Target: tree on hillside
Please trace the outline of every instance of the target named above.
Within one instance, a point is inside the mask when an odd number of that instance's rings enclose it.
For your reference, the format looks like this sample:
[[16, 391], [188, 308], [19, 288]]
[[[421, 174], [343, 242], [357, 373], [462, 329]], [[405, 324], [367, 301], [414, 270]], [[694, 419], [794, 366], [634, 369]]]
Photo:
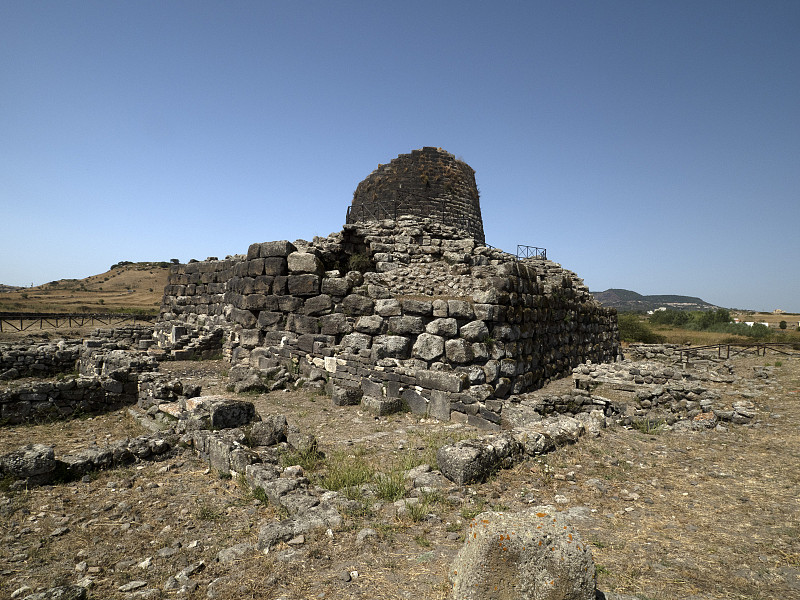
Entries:
[[787, 322], [783, 320], [779, 322], [779, 328], [783, 330], [787, 329]]

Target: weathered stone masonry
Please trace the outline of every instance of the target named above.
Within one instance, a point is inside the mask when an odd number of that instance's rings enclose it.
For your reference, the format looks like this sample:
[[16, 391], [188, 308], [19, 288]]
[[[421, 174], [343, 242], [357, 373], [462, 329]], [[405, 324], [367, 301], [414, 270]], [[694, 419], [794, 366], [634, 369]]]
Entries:
[[460, 227], [478, 242], [484, 243], [484, 231], [474, 170], [468, 165], [440, 148], [426, 147], [398, 157], [387, 164], [381, 165], [357, 186], [348, 215], [348, 223], [389, 218], [393, 219], [401, 215], [431, 218], [439, 222]]
[[342, 231], [308, 242], [268, 242], [251, 245], [246, 256], [172, 266], [156, 333], [160, 346], [170, 349], [185, 331], [208, 339], [222, 331], [225, 355], [234, 364], [267, 371], [282, 363], [300, 376], [325, 371], [334, 403], [362, 403], [380, 415], [406, 404], [413, 412], [498, 429], [505, 397], [539, 388], [551, 379], [569, 374], [572, 368], [585, 361], [612, 362], [618, 353], [615, 311], [600, 307], [577, 275], [546, 259], [518, 260], [513, 256], [485, 245], [460, 227], [445, 225], [435, 219], [406, 215], [390, 220], [372, 220], [345, 225]]

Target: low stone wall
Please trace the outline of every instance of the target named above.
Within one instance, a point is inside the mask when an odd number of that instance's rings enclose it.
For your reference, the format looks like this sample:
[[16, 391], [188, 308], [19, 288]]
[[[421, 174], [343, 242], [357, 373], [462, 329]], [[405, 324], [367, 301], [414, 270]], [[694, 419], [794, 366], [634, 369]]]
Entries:
[[132, 325], [121, 325], [115, 328], [101, 328], [93, 330], [90, 335], [90, 339], [95, 340], [101, 340], [105, 342], [115, 342], [126, 348], [132, 348], [137, 347], [140, 342], [152, 340], [154, 329], [154, 325]]
[[105, 412], [137, 401], [137, 377], [135, 373], [118, 373], [113, 377], [69, 377], [56, 381], [45, 381], [22, 385], [14, 385], [0, 392], [0, 422], [11, 424], [51, 420], [65, 418], [78, 412], [87, 413]]
[[49, 376], [60, 373], [75, 371], [82, 343], [76, 340], [62, 340], [57, 342], [24, 341], [17, 343], [6, 343], [0, 344], [0, 379], [13, 379], [30, 376]]
[[68, 373], [77, 371], [84, 372], [79, 364], [79, 359], [85, 363], [89, 355], [116, 350], [128, 350], [153, 339], [154, 325], [124, 325], [116, 328], [94, 329], [86, 340], [66, 339], [49, 342], [29, 339], [11, 343], [0, 343], [0, 380], [8, 380], [31, 376], [47, 377], [62, 373]]
[[176, 435], [156, 433], [151, 435], [118, 441], [102, 448], [94, 447], [86, 448], [71, 454], [56, 457], [53, 446], [42, 444], [30, 444], [8, 454], [0, 456], [0, 477], [8, 477], [13, 480], [11, 484], [12, 489], [21, 489], [36, 485], [43, 485], [78, 479], [96, 471], [120, 467], [139, 460], [156, 460], [163, 457], [176, 445]]
[[[623, 423], [628, 424], [643, 421], [663, 422], [671, 425], [678, 421], [692, 420], [700, 426], [713, 426], [722, 421], [743, 424], [750, 423], [756, 414], [754, 404], [748, 399], [731, 400], [724, 392], [725, 384], [733, 383], [736, 379], [731, 365], [721, 359], [694, 360], [690, 365], [681, 364], [677, 353], [665, 352], [642, 347], [637, 355], [650, 355], [652, 360], [636, 361], [627, 360], [612, 364], [584, 364], [573, 369], [573, 378], [578, 392], [586, 393], [608, 389], [625, 398], [614, 402], [612, 409]], [[762, 376], [758, 370], [754, 376]]]
[[131, 373], [144, 373], [158, 370], [158, 362], [156, 357], [140, 352], [134, 352], [126, 350], [99, 348], [93, 347], [90, 341], [86, 341], [81, 350], [78, 363], [78, 368], [81, 375], [90, 376], [114, 376], [116, 372]]

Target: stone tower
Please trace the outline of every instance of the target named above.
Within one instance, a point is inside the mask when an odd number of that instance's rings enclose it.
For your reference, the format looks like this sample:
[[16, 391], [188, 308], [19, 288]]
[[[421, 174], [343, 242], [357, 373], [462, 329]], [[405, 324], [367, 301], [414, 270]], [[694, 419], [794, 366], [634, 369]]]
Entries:
[[352, 204], [347, 211], [347, 223], [363, 222], [386, 219], [394, 219], [402, 215], [424, 217], [462, 229], [466, 235], [483, 244], [485, 240], [478, 193], [474, 169], [441, 148], [425, 147], [407, 154], [402, 154], [387, 164], [381, 165], [356, 187]]

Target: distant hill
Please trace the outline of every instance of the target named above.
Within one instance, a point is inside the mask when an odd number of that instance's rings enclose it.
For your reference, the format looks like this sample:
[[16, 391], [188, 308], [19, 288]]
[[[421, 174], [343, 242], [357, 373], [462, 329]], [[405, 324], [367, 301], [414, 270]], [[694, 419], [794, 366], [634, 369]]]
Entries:
[[157, 314], [169, 270], [169, 262], [134, 262], [124, 261], [111, 266], [107, 272], [82, 279], [62, 279], [38, 286], [25, 288], [10, 286], [0, 286], [6, 288], [0, 298], [0, 312], [24, 312], [81, 313], [120, 312], [135, 311]]
[[630, 311], [650, 311], [663, 307], [676, 310], [687, 310], [691, 311], [717, 309], [717, 306], [706, 302], [700, 298], [678, 295], [642, 295], [633, 291], [622, 289], [609, 289], [602, 292], [592, 292], [595, 298], [604, 306], [614, 308], [621, 312]]

